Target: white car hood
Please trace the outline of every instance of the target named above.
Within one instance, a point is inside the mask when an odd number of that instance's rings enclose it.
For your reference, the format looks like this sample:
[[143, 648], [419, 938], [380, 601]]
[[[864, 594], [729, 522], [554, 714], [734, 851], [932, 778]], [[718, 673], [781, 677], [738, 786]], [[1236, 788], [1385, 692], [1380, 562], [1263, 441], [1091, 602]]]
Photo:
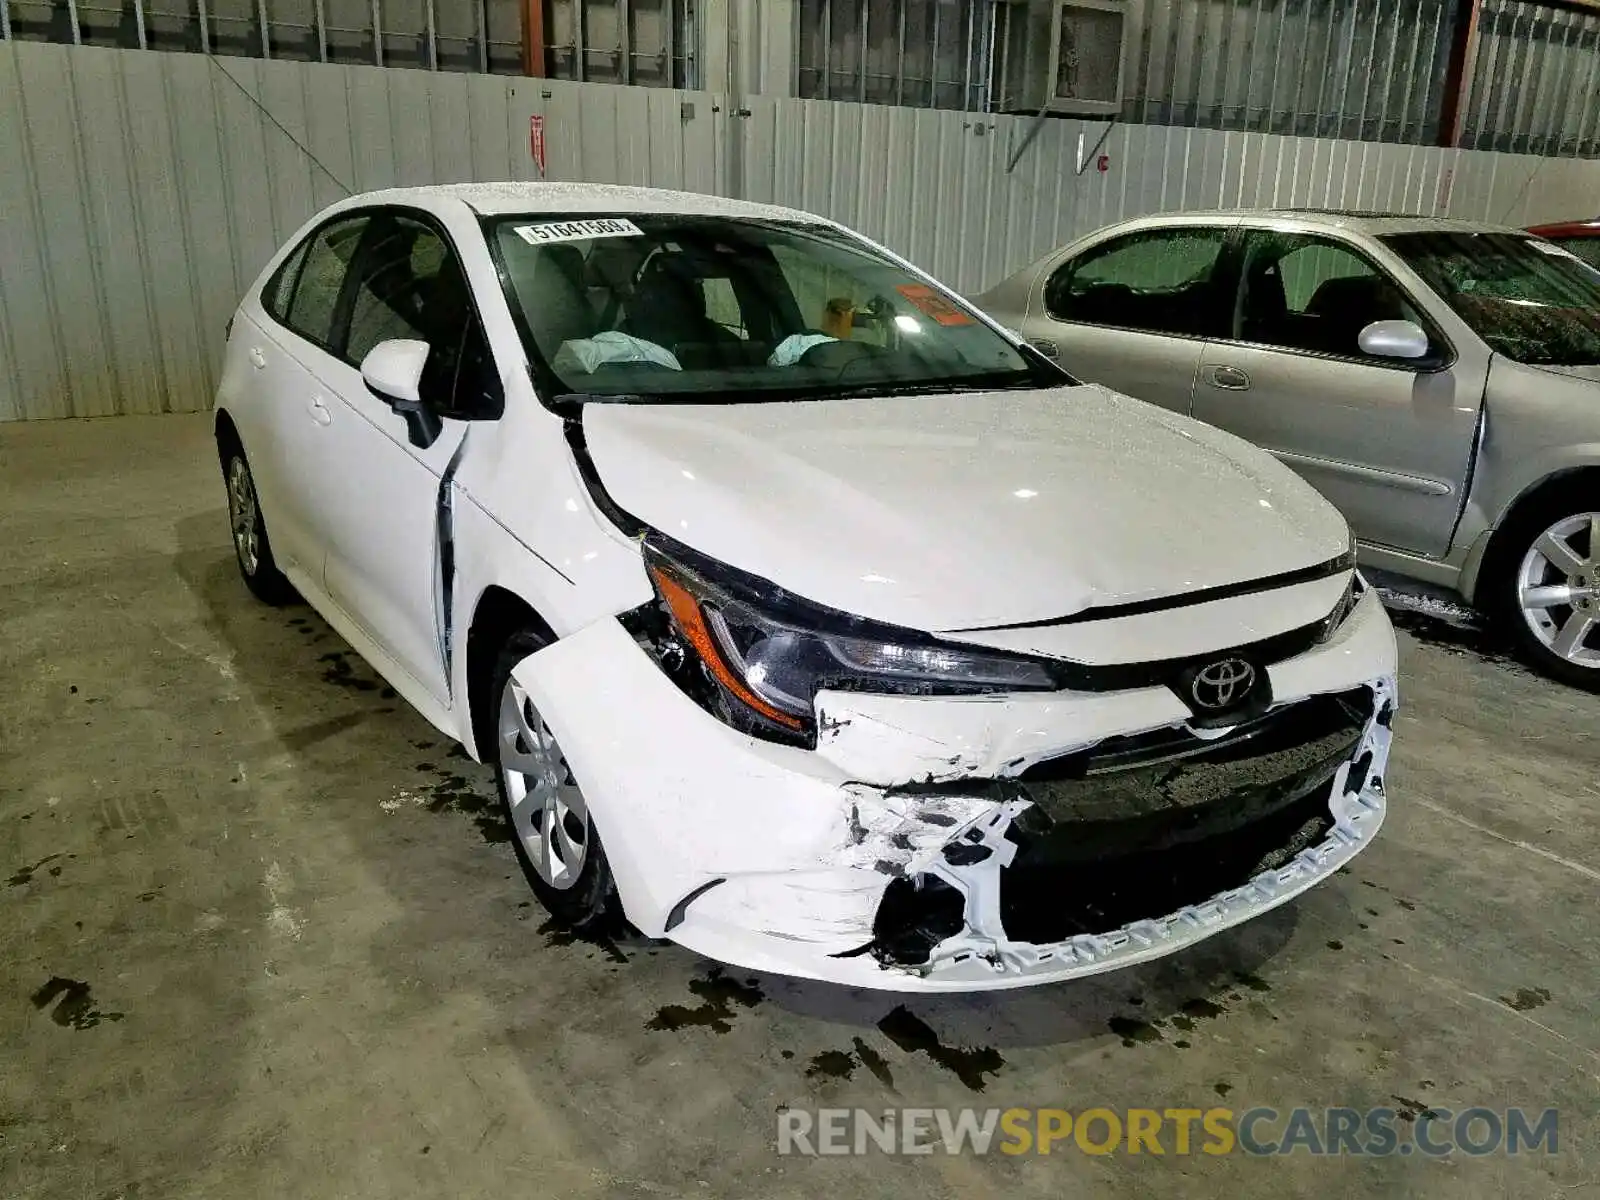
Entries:
[[833, 608], [925, 631], [944, 632], [1063, 617], [1089, 608], [1138, 602], [1260, 579], [1325, 563], [1350, 547], [1345, 521], [1319, 494], [1266, 453], [1211, 427], [1093, 386], [1049, 390], [729, 405], [589, 404], [582, 415], [590, 455], [605, 491], [623, 510], [696, 550]]

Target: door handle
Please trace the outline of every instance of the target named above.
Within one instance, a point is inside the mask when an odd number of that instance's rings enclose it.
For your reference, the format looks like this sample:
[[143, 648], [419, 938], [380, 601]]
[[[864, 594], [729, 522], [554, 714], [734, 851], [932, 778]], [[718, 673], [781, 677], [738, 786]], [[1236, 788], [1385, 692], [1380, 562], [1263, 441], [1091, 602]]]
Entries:
[[1059, 359], [1059, 347], [1055, 341], [1045, 338], [1029, 338], [1028, 343], [1045, 356], [1051, 359]]
[[1238, 368], [1224, 365], [1211, 368], [1210, 381], [1213, 386], [1226, 390], [1241, 391], [1248, 390], [1251, 385], [1250, 377], [1246, 372]]
[[253, 366], [258, 369], [262, 369], [266, 367], [267, 363], [266, 357], [263, 351], [259, 348], [251, 348], [249, 352], [249, 358]]
[[320, 425], [326, 426], [332, 423], [332, 415], [321, 396], [317, 396], [312, 398], [307, 406], [314, 420]]

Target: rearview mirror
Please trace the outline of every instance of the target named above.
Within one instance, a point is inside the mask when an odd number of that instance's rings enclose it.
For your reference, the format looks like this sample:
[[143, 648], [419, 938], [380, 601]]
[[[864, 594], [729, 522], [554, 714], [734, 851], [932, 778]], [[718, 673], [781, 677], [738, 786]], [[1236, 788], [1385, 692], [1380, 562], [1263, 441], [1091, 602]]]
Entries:
[[431, 446], [442, 432], [442, 420], [422, 400], [420, 394], [421, 378], [430, 350], [426, 342], [407, 339], [390, 339], [377, 344], [362, 360], [361, 371], [366, 387], [405, 421], [411, 444], [420, 448]]
[[1371, 323], [1362, 329], [1358, 336], [1359, 347], [1365, 353], [1371, 356], [1412, 360], [1427, 358], [1430, 352], [1429, 338], [1420, 326], [1410, 320], [1384, 320]]

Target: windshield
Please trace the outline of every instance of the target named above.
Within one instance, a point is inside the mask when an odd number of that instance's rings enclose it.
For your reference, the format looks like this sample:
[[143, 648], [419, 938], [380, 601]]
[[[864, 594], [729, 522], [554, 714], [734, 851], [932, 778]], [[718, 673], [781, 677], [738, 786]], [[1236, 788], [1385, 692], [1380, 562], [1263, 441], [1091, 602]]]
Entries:
[[1561, 248], [1539, 239], [1508, 233], [1440, 232], [1386, 235], [1382, 240], [1411, 266], [1495, 351], [1522, 363], [1537, 365], [1576, 365], [1600, 363], [1600, 272]]
[[1548, 239], [1572, 253], [1592, 266], [1600, 268], [1600, 236], [1592, 235], [1588, 236], [1566, 236], [1552, 237]]
[[561, 393], [705, 402], [871, 395], [970, 388], [995, 389], [1060, 385], [1065, 377], [1025, 356], [951, 294], [929, 285], [845, 232], [810, 224], [679, 215], [561, 218], [541, 215], [495, 219], [485, 224], [509, 301], [542, 387]]

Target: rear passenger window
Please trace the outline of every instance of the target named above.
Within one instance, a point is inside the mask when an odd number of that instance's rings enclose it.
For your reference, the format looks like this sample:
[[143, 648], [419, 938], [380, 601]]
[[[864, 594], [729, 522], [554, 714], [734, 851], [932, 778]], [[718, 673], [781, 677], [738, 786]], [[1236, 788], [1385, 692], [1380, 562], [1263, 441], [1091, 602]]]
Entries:
[[1393, 281], [1350, 247], [1316, 236], [1255, 229], [1246, 235], [1240, 294], [1236, 307], [1234, 336], [1242, 340], [1297, 350], [1364, 358], [1358, 342], [1360, 331], [1375, 321], [1406, 320], [1424, 326], [1422, 318]]
[[1186, 227], [1135, 233], [1097, 246], [1060, 268], [1046, 286], [1045, 301], [1049, 315], [1058, 320], [1186, 336], [1205, 336], [1217, 329], [1217, 272], [1226, 230]]
[[[293, 284], [293, 295], [287, 298], [287, 312], [274, 314], [296, 333], [325, 348], [333, 347], [333, 324], [340, 295], [348, 268], [368, 222], [364, 216], [336, 222], [324, 227], [311, 237], [305, 249], [290, 257], [290, 264], [303, 257], [303, 263]], [[280, 292], [273, 300], [283, 299]]]
[[296, 248], [279, 267], [263, 289], [261, 299], [263, 306], [268, 313], [280, 322], [285, 321], [292, 300], [293, 290], [310, 244], [309, 239]]

